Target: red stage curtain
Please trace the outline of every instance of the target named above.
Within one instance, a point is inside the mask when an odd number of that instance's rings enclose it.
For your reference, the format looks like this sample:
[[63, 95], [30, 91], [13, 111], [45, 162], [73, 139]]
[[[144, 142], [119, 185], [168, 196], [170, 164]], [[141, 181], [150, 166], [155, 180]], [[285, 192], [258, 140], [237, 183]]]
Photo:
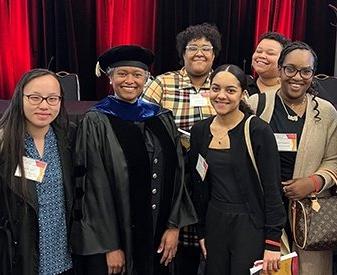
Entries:
[[96, 1], [96, 19], [97, 23], [96, 30], [96, 36], [97, 38], [96, 47], [98, 55], [107, 49], [113, 46], [125, 44], [137, 44], [150, 49], [154, 50], [155, 36], [156, 12], [156, 0], [125, 0], [121, 1], [111, 0]]
[[20, 78], [23, 73], [31, 68], [31, 54], [29, 32], [27, 1], [17, 0], [0, 0], [0, 39], [1, 43], [0, 60], [0, 99], [10, 99], [14, 91], [16, 83]]
[[291, 38], [292, 36], [293, 25], [294, 17], [294, 9], [296, 0], [276, 0], [274, 3], [274, 15], [272, 18], [272, 30], [283, 34], [287, 37]]
[[307, 22], [306, 23], [307, 17], [307, 0], [297, 0], [295, 6], [295, 18], [293, 22], [293, 30], [292, 39], [295, 40], [304, 40], [305, 38]]
[[255, 27], [254, 44], [256, 47], [260, 35], [270, 30], [270, 20], [272, 16], [273, 0], [257, 0], [256, 7], [256, 18]]
[[305, 32], [306, 18], [306, 12], [307, 0], [257, 0], [256, 12], [255, 45], [257, 44], [258, 39], [260, 35], [268, 31], [273, 31], [278, 32], [282, 34], [291, 39], [300, 40], [304, 39]]

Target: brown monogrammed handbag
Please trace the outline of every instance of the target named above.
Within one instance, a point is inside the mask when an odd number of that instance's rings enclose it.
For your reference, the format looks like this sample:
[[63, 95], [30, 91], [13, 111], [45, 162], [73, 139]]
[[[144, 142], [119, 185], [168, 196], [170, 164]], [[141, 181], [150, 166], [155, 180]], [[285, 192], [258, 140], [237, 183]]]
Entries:
[[293, 201], [291, 210], [292, 216], [292, 228], [294, 241], [298, 247], [304, 250], [331, 250], [337, 248], [337, 197], [335, 191], [330, 191], [334, 194], [326, 197], [318, 197], [314, 196], [311, 198], [307, 198], [297, 201]]

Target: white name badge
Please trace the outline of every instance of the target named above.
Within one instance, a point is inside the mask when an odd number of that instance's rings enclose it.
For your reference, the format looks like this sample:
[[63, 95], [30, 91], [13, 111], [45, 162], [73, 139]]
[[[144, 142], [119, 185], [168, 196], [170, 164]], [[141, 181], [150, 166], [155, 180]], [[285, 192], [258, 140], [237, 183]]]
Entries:
[[200, 94], [190, 94], [190, 106], [193, 107], [201, 107], [206, 106], [208, 105], [207, 98], [208, 97], [203, 96]]
[[198, 172], [203, 182], [204, 180], [208, 169], [208, 165], [205, 159], [199, 154], [197, 163], [196, 168], [197, 172]]
[[274, 135], [277, 143], [278, 149], [278, 151], [289, 152], [296, 152], [297, 150], [297, 134], [293, 133], [275, 133]]
[[[23, 165], [26, 179], [36, 181], [41, 183], [44, 177], [47, 165], [47, 163], [39, 160], [37, 160], [23, 156]], [[16, 170], [14, 175], [18, 177], [22, 176], [19, 166], [16, 169]]]

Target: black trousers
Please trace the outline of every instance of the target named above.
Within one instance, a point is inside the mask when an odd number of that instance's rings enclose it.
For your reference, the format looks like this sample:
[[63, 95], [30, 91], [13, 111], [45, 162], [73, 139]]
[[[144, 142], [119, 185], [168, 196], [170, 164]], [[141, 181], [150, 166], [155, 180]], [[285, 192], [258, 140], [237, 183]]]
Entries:
[[242, 275], [249, 274], [249, 270], [253, 265], [255, 260], [262, 259], [264, 250], [264, 232], [263, 228], [257, 229], [252, 222], [244, 205], [238, 205], [215, 203], [211, 201], [209, 204], [206, 219], [206, 236], [205, 240], [207, 252], [206, 275]]
[[95, 255], [81, 256], [77, 255], [73, 256], [73, 260], [75, 273], [77, 275], [107, 275], [108, 273], [106, 258], [105, 254], [93, 254]]
[[200, 256], [200, 248], [198, 247], [188, 246], [184, 246], [180, 244], [179, 244], [177, 252], [174, 261], [174, 275], [197, 275], [198, 271]]
[[[78, 275], [107, 275], [108, 273], [106, 258], [105, 254], [96, 254], [92, 255], [84, 256], [75, 255], [73, 258], [75, 274]], [[171, 274], [172, 264], [165, 266], [162, 264], [160, 264], [160, 261], [162, 254], [157, 254], [153, 257], [156, 264], [153, 265], [153, 275], [167, 275]], [[138, 268], [136, 273], [134, 270], [135, 274], [144, 275], [142, 274], [152, 275]]]

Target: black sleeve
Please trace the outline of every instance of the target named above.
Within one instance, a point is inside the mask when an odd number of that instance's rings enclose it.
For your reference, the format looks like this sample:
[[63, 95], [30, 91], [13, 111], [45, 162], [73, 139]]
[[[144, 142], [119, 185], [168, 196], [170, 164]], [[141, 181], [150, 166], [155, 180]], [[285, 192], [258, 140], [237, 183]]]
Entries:
[[74, 254], [87, 255], [112, 251], [120, 248], [119, 235], [119, 223], [115, 206], [116, 199], [112, 191], [112, 187], [114, 180], [110, 174], [112, 169], [112, 156], [109, 157], [109, 148], [114, 145], [108, 143], [107, 138], [108, 133], [106, 125], [92, 114], [85, 117], [78, 127], [76, 141], [75, 163], [76, 177], [76, 199], [77, 211], [81, 212], [74, 220], [72, 230], [72, 243]]
[[0, 269], [0, 274], [11, 274], [11, 264], [13, 260], [15, 248], [14, 243], [15, 239], [13, 235], [13, 218], [10, 211], [9, 197], [8, 186], [5, 175], [7, 170], [7, 166], [5, 162], [4, 157], [0, 153], [0, 172], [1, 170], [0, 177], [0, 264], [1, 262]]
[[175, 192], [174, 193], [172, 206], [168, 222], [168, 227], [174, 227], [181, 228], [187, 225], [194, 224], [197, 222], [197, 216], [192, 202], [189, 194], [186, 187], [185, 182], [185, 170], [184, 161], [180, 139], [180, 136], [175, 123], [171, 111], [164, 116], [161, 116], [164, 123], [167, 128], [168, 132], [171, 136], [176, 148], [177, 157], [176, 172], [175, 170], [174, 188]]
[[207, 181], [207, 177], [203, 182], [196, 169], [197, 161], [198, 161], [198, 157], [200, 153], [202, 134], [200, 125], [195, 125], [191, 130], [190, 144], [191, 144], [189, 155], [189, 161], [190, 167], [189, 165], [191, 175], [192, 187], [192, 200], [194, 204], [198, 217], [197, 232], [199, 239], [203, 239], [205, 236], [205, 218], [207, 210], [208, 202], [209, 198], [208, 194], [209, 194]]
[[281, 237], [282, 229], [284, 227], [286, 220], [286, 215], [282, 200], [281, 193], [280, 160], [274, 135], [269, 125], [257, 117], [252, 120], [254, 127], [251, 127], [252, 144], [262, 184], [264, 191], [264, 202], [265, 224], [265, 239], [279, 242]]

